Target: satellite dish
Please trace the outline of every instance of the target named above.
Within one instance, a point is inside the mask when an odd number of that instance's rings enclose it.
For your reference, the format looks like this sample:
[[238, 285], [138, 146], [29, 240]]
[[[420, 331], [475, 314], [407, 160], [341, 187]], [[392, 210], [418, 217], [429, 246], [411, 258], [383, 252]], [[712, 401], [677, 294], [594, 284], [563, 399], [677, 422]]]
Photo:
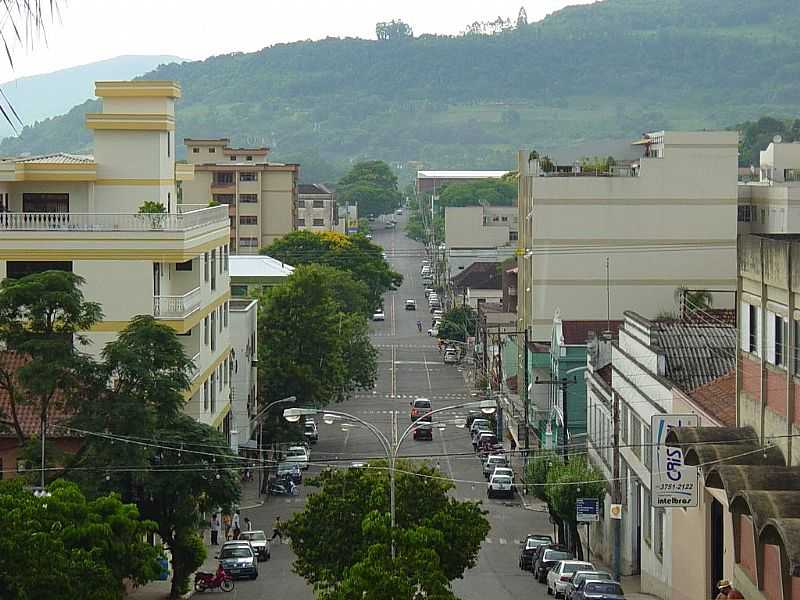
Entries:
[[782, 136], [778, 134], [776, 134], [773, 138], [773, 142], [777, 144], [782, 142]]

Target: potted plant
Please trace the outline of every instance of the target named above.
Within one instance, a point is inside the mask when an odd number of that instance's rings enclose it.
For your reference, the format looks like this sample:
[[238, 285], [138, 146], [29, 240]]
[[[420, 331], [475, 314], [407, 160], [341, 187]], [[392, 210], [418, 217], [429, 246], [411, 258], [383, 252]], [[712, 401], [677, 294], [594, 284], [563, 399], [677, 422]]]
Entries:
[[166, 218], [166, 208], [161, 202], [145, 201], [139, 208], [139, 214], [144, 216], [149, 222], [152, 229], [163, 229]]

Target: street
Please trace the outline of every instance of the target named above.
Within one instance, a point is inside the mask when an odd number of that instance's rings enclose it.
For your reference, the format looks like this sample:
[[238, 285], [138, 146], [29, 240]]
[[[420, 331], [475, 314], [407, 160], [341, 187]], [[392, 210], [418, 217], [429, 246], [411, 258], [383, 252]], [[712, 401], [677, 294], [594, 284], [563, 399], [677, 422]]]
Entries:
[[[416, 397], [428, 397], [436, 409], [470, 400], [461, 368], [455, 365], [444, 365], [434, 339], [425, 334], [431, 320], [419, 273], [419, 265], [424, 253], [422, 245], [407, 238], [403, 232], [404, 215], [395, 229], [384, 229], [382, 223], [375, 222], [374, 242], [383, 246], [394, 269], [404, 274], [404, 282], [400, 289], [387, 294], [384, 300], [386, 321], [371, 323], [373, 342], [379, 351], [379, 372], [375, 390], [359, 392], [355, 398], [334, 408], [356, 415], [375, 425], [391, 439], [397, 439], [409, 424], [409, 403]], [[488, 511], [491, 530], [481, 549], [477, 566], [452, 584], [455, 592], [463, 600], [547, 599], [545, 587], [535, 582], [532, 576], [518, 568], [519, 541], [532, 532], [553, 533], [546, 514], [525, 509], [519, 500], [488, 500], [480, 463], [473, 451], [467, 431], [449, 424], [444, 431], [434, 430], [433, 441], [414, 441], [409, 434], [401, 448], [401, 456], [424, 457], [457, 482], [453, 493], [458, 499], [480, 500]], [[268, 598], [313, 599], [313, 589], [291, 570], [293, 555], [288, 545], [277, 544], [272, 545], [272, 560], [261, 564], [259, 580], [237, 582], [233, 597], [245, 600]], [[343, 432], [338, 424], [326, 425], [319, 418], [320, 440], [312, 449], [310, 475], [330, 461], [345, 465], [352, 461], [385, 456], [378, 442], [366, 429], [353, 427]], [[242, 515], [252, 518], [255, 528], [271, 532], [274, 517], [289, 518], [294, 511], [302, 510], [305, 496], [314, 490], [303, 484], [296, 498], [269, 498], [263, 506], [243, 511]], [[416, 299], [417, 311], [404, 310], [405, 299]], [[419, 334], [416, 323], [420, 319], [424, 330]], [[392, 412], [398, 414], [393, 424]]]

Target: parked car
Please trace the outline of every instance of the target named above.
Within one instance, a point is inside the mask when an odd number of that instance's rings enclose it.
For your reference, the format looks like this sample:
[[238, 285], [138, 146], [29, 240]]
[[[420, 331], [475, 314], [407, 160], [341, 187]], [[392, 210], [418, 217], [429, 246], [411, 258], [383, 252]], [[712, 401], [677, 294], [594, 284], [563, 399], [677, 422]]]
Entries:
[[481, 434], [488, 433], [493, 433], [493, 429], [492, 429], [490, 424], [486, 423], [487, 424], [481, 423], [475, 428], [473, 430], [471, 434], [472, 443], [474, 448], [477, 449], [478, 442], [480, 438]]
[[433, 337], [437, 337], [439, 332], [439, 330], [438, 326], [434, 326], [430, 328], [429, 328], [427, 332], [429, 336]]
[[491, 498], [499, 496], [504, 496], [508, 498], [512, 498], [514, 494], [513, 485], [513, 481], [511, 477], [507, 475], [491, 475], [487, 489], [487, 497]]
[[501, 454], [494, 454], [487, 457], [483, 464], [483, 472], [484, 476], [488, 481], [496, 466], [504, 466], [508, 464], [505, 455]]
[[492, 472], [491, 477], [498, 475], [502, 475], [510, 477], [513, 485], [514, 474], [513, 469], [509, 466], [496, 466]]
[[533, 573], [537, 580], [541, 583], [545, 583], [549, 570], [560, 561], [565, 560], [570, 560], [574, 558], [572, 554], [565, 550], [559, 550], [550, 548], [546, 548], [538, 553]]
[[434, 319], [439, 318], [443, 318], [443, 313], [441, 309], [435, 309], [432, 314]]
[[396, 227], [396, 223], [393, 221], [387, 221], [384, 227], [387, 229], [393, 229]]
[[431, 273], [431, 267], [428, 265], [423, 265], [420, 270], [420, 275], [424, 277], [424, 276], [432, 274]]
[[548, 593], [552, 593], [557, 598], [562, 598], [565, 593], [567, 584], [571, 579], [575, 572], [582, 570], [594, 570], [594, 566], [590, 563], [581, 561], [569, 560], [563, 560], [554, 565], [547, 575], [546, 582]]
[[403, 213], [403, 209], [402, 208], [398, 208], [397, 210], [396, 208], [395, 214], [400, 215], [404, 214]]
[[445, 364], [456, 364], [458, 361], [458, 352], [450, 350], [445, 352], [443, 360]]
[[371, 240], [373, 239], [373, 235], [371, 233], [367, 233], [365, 236], [367, 240]]
[[417, 307], [416, 302], [416, 300], [412, 299], [407, 299], [405, 302], [405, 310], [411, 310], [415, 311]]
[[564, 595], [566, 600], [571, 600], [572, 596], [579, 585], [588, 580], [602, 580], [611, 581], [613, 579], [610, 573], [602, 571], [576, 571], [569, 582], [568, 580]]
[[385, 309], [381, 308], [374, 312], [372, 320], [375, 321], [385, 321], [385, 315], [384, 310]]
[[216, 556], [222, 567], [231, 577], [235, 578], [248, 577], [255, 580], [258, 576], [258, 568], [256, 552], [248, 541], [237, 541], [225, 542]]
[[413, 433], [413, 440], [433, 440], [432, 431], [433, 429], [431, 415], [423, 417], [417, 421]]
[[572, 595], [574, 600], [625, 600], [624, 592], [620, 584], [614, 581], [585, 580], [581, 585], [581, 588], [576, 590]]
[[428, 298], [431, 293], [433, 293], [433, 289], [429, 287], [426, 287], [424, 291], [426, 299], [427, 298]]
[[473, 442], [474, 448], [480, 450], [481, 448], [496, 444], [497, 440], [495, 434], [489, 431], [485, 431], [487, 432], [480, 433], [477, 437]]
[[297, 485], [302, 484], [302, 472], [299, 464], [292, 462], [279, 462], [276, 468], [276, 476], [279, 478], [289, 477]]
[[306, 470], [309, 468], [309, 462], [310, 456], [308, 450], [303, 446], [291, 446], [286, 450], [284, 462], [287, 463], [297, 464], [301, 469]]
[[258, 560], [269, 560], [271, 556], [270, 542], [263, 530], [254, 530], [250, 531], [244, 531], [240, 533], [239, 540], [248, 541], [253, 549], [255, 550]]
[[492, 428], [489, 420], [484, 418], [477, 417], [473, 418], [471, 423], [468, 418], [468, 423], [470, 430], [471, 434], [474, 434], [479, 427], [484, 426], [488, 429]]
[[306, 420], [304, 427], [304, 436], [307, 442], [311, 444], [315, 444], [319, 440], [318, 429], [316, 423], [312, 420]]
[[441, 309], [441, 304], [437, 301], [430, 305], [430, 312], [433, 313], [437, 310]]
[[430, 400], [426, 398], [417, 398], [410, 403], [411, 407], [410, 418], [412, 422], [418, 419], [423, 415], [431, 411], [432, 407]]
[[551, 536], [539, 536], [535, 534], [530, 534], [523, 543], [522, 546], [519, 559], [519, 569], [531, 571], [533, 566], [533, 561], [537, 548], [542, 545], [553, 542]]

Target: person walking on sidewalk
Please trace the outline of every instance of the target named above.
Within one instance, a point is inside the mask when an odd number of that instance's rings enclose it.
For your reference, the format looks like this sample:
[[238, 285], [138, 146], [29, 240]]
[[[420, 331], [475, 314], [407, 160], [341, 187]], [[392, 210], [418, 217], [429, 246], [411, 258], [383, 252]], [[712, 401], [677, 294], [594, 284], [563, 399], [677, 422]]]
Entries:
[[233, 539], [238, 541], [241, 531], [240, 514], [239, 510], [236, 510], [233, 516], [232, 524], [233, 534]]
[[231, 515], [227, 513], [223, 515], [222, 523], [223, 522], [225, 540], [228, 541], [231, 539]]
[[212, 514], [210, 523], [211, 537], [211, 545], [215, 546], [220, 544], [218, 539], [220, 528], [220, 522], [218, 514], [216, 512]]
[[245, 517], [244, 520], [244, 531], [252, 531], [252, 523], [249, 517]]
[[282, 530], [283, 526], [279, 516], [276, 516], [274, 522], [272, 537], [270, 539], [271, 541], [278, 537], [282, 545], [283, 542], [283, 537]]

